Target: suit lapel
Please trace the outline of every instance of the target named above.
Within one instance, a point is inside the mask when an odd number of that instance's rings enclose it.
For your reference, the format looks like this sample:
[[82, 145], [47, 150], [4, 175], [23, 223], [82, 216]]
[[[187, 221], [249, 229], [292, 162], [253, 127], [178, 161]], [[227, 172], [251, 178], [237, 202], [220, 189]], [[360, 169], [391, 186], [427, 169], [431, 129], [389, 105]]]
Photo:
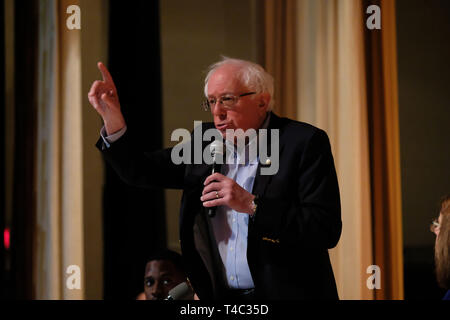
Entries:
[[[272, 177], [272, 175], [261, 175], [261, 168], [267, 165], [265, 164], [261, 164], [261, 160], [258, 164], [258, 166], [252, 191], [252, 194], [261, 196], [264, 195], [266, 188]], [[267, 136], [267, 140], [269, 147], [272, 143], [271, 138], [270, 129], [279, 129], [280, 118], [273, 113], [271, 113], [270, 121], [268, 127]], [[280, 133], [280, 146], [279, 153], [280, 158], [283, 149], [283, 145], [281, 143], [281, 131]]]
[[272, 176], [268, 175], [261, 175], [261, 168], [262, 166], [260, 162], [258, 165], [257, 172], [255, 177], [255, 181], [253, 187], [252, 194], [262, 196], [265, 192], [266, 187], [268, 183], [269, 183]]

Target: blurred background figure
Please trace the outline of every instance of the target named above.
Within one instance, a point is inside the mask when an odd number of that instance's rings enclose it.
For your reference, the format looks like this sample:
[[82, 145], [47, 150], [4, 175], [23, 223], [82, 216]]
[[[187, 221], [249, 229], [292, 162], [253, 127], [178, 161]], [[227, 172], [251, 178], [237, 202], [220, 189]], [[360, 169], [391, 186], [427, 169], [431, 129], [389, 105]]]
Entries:
[[450, 195], [447, 195], [441, 200], [439, 217], [433, 220], [431, 226], [431, 231], [436, 234], [435, 251], [435, 264], [437, 281], [440, 287], [448, 290], [443, 299], [444, 300], [450, 300]]
[[136, 298], [136, 300], [146, 300], [145, 292], [141, 292]]
[[181, 255], [176, 252], [169, 250], [163, 250], [148, 258], [145, 269], [144, 284], [144, 289], [146, 300], [164, 300], [168, 295], [170, 290], [177, 286], [179, 284], [187, 280], [182, 261]]

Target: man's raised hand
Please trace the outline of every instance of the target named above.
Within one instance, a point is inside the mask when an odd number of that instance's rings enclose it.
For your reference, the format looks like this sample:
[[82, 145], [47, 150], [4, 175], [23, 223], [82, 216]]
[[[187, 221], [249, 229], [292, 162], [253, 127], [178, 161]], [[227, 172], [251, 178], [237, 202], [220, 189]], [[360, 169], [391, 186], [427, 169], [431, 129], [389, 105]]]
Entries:
[[103, 81], [98, 80], [93, 83], [88, 94], [89, 101], [94, 108], [100, 115], [104, 122], [106, 133], [109, 135], [121, 130], [125, 125], [125, 121], [121, 112], [119, 100], [116, 88], [110, 73], [102, 62], [98, 62], [97, 66], [101, 73], [103, 78]]

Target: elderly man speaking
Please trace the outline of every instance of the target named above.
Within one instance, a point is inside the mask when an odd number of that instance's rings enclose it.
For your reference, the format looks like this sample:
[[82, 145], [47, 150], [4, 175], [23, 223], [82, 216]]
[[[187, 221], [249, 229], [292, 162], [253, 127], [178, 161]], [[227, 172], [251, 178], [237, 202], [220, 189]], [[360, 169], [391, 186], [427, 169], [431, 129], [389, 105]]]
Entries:
[[[97, 64], [103, 76], [103, 81], [95, 81], [88, 95], [91, 104], [103, 119], [104, 123], [97, 146], [122, 179], [132, 185], [183, 189], [180, 213], [180, 240], [182, 253], [190, 283], [201, 300], [221, 300], [244, 301], [259, 299], [339, 299], [328, 251], [338, 243], [342, 228], [339, 189], [329, 141], [324, 131], [308, 124], [279, 117], [271, 111], [273, 104], [273, 78], [259, 65], [243, 60], [224, 58], [211, 66], [205, 80], [205, 101], [202, 106], [211, 112], [214, 122], [201, 124], [202, 131], [210, 129], [218, 130], [230, 155], [217, 172], [211, 174], [211, 165], [204, 162], [175, 164], [171, 156], [172, 148], [149, 153], [133, 149], [112, 77], [102, 63]], [[254, 139], [247, 139], [243, 153], [227, 135], [232, 130], [278, 130], [277, 139], [266, 139], [268, 145], [278, 143], [277, 153], [278, 171], [271, 175], [265, 175], [260, 172], [270, 161], [263, 163], [250, 158], [239, 161]], [[216, 207], [215, 215], [208, 215], [207, 210]]]

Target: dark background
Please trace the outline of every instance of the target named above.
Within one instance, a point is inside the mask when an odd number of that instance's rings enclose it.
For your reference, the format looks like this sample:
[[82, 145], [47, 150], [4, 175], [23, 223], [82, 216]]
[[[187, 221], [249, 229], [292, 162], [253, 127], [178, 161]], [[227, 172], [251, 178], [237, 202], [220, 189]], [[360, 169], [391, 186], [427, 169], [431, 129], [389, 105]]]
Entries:
[[446, 291], [437, 287], [434, 271], [434, 247], [435, 235], [430, 232], [429, 226], [432, 219], [438, 216], [438, 203], [441, 197], [450, 192], [450, 62], [450, 1], [444, 0], [427, 1], [423, 0], [396, 0], [397, 16], [398, 70], [399, 94], [400, 140], [402, 188], [405, 299], [441, 299]]
[[[124, 1], [116, 0], [110, 2], [110, 21], [109, 66], [116, 85], [127, 126], [134, 129], [131, 133], [137, 150], [157, 150], [162, 148], [162, 117], [159, 14], [158, 1], [137, 0], [131, 5]], [[146, 257], [154, 253], [157, 249], [166, 245], [166, 231], [164, 193], [162, 189], [146, 189], [131, 187], [124, 184], [110, 166], [105, 163], [104, 216], [104, 299], [135, 298], [143, 289], [143, 282]], [[129, 274], [129, 278], [121, 276]]]

